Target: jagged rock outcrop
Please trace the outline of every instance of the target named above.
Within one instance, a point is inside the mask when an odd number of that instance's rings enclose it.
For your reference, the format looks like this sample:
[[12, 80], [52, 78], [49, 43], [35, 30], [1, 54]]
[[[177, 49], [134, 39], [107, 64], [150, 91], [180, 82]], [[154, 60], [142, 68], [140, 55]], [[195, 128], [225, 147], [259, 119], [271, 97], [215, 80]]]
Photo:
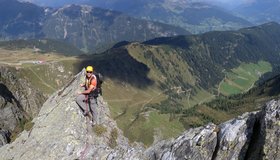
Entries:
[[247, 113], [237, 118], [224, 123], [219, 126], [220, 130], [217, 139], [219, 143], [218, 144], [216, 150], [216, 155], [212, 156], [216, 159], [242, 159], [244, 158], [253, 133], [253, 127], [256, 120], [256, 113]]
[[179, 159], [203, 159], [207, 160], [207, 159], [211, 160], [211, 158], [214, 152], [216, 144], [217, 144], [217, 138], [216, 125], [212, 124], [210, 124], [205, 127], [198, 127], [200, 128], [191, 129], [185, 132], [180, 136], [177, 139], [169, 141], [170, 142], [164, 141], [159, 143], [147, 150], [147, 154], [151, 160], [164, 159], [168, 159], [172, 160]]
[[261, 144], [258, 146], [263, 148], [261, 149], [264, 159], [280, 159], [280, 149], [279, 151], [280, 143], [280, 101], [271, 101], [269, 104], [270, 107], [264, 108], [263, 112], [263, 121], [261, 121], [261, 135], [260, 139], [263, 139], [263, 145]]
[[36, 89], [26, 80], [18, 76], [16, 69], [9, 67], [0, 67], [0, 127], [7, 130], [12, 131], [20, 121], [24, 119], [28, 119], [36, 116], [39, 112], [42, 105], [46, 99], [40, 92]]
[[145, 159], [154, 160], [161, 159], [165, 160], [190, 159], [216, 160], [233, 159], [280, 159], [279, 148], [280, 144], [279, 140], [280, 126], [280, 101], [273, 100], [266, 104], [261, 111], [243, 114], [243, 115], [219, 125], [211, 123], [203, 127], [195, 128], [185, 131], [182, 135], [175, 139], [160, 141], [145, 150], [139, 143], [130, 144], [126, 138], [122, 135], [122, 131], [118, 129], [115, 121], [110, 118], [110, 113], [107, 104], [103, 101], [102, 97], [98, 97], [98, 109], [100, 124], [93, 127], [89, 124], [89, 119], [83, 116], [75, 101], [76, 94], [79, 89], [79, 85], [83, 79], [83, 72], [81, 72], [67, 85], [61, 90], [53, 94], [44, 104], [38, 116], [33, 120], [34, 124], [33, 128], [29, 131], [24, 131], [13, 143], [5, 145], [0, 148], [0, 159], [85, 159]]
[[204, 127], [197, 128], [186, 131], [181, 136], [174, 140], [160, 142], [151, 147], [146, 151], [146, 155], [152, 160], [160, 159], [164, 160], [191, 159], [197, 159], [222, 160], [226, 159], [231, 160], [236, 159], [273, 159], [275, 160], [280, 158], [279, 148], [280, 144], [279, 140], [280, 126], [279, 116], [280, 110], [280, 100], [278, 101], [271, 101], [264, 107], [262, 111], [242, 114], [243, 115], [235, 119], [226, 122], [220, 125], [209, 124]]
[[260, 113], [260, 117], [256, 122], [254, 126], [254, 134], [252, 138], [254, 139], [249, 147], [247, 154], [247, 159], [259, 159], [261, 156], [261, 159], [277, 160], [280, 159], [280, 149], [279, 151], [280, 143], [280, 100], [276, 101], [272, 101], [268, 102], [266, 107], [264, 107]]

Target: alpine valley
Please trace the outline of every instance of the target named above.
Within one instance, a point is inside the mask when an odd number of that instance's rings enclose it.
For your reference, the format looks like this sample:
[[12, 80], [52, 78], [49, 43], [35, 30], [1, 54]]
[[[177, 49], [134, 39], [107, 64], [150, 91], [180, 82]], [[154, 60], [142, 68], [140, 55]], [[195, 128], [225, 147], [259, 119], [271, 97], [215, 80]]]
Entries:
[[[70, 50], [58, 48], [66, 44], [47, 39], [35, 40], [27, 40], [3, 42], [0, 44], [1, 48], [0, 61], [5, 67], [10, 66], [11, 70], [1, 73], [1, 84], [6, 91], [0, 95], [4, 98], [3, 103], [18, 108], [23, 105], [17, 105], [17, 102], [21, 103], [17, 91], [13, 89], [10, 83], [23, 79], [43, 95], [47, 97], [63, 86], [72, 81], [72, 77], [82, 70], [86, 65], [93, 65], [97, 72], [101, 72], [105, 77], [105, 81], [103, 85], [103, 96], [109, 107], [114, 120], [131, 142], [140, 141], [148, 146], [157, 141], [178, 135], [187, 128], [194, 127], [210, 122], [220, 123], [248, 111], [258, 110], [261, 104], [270, 99], [278, 96], [277, 82], [278, 77], [266, 81], [279, 73], [280, 47], [280, 25], [276, 23], [269, 23], [261, 25], [236, 31], [218, 31], [195, 35], [177, 36], [157, 38], [142, 42], [120, 42], [110, 49], [100, 54], [93, 55], [65, 56]], [[32, 127], [27, 118], [27, 122], [18, 121], [18, 125], [21, 130]], [[12, 78], [6, 79], [6, 72], [16, 73]], [[5, 110], [7, 105], [2, 105], [1, 109]], [[23, 44], [28, 44], [26, 48]], [[28, 95], [28, 91], [23, 94]], [[36, 46], [35, 50], [32, 46]]]

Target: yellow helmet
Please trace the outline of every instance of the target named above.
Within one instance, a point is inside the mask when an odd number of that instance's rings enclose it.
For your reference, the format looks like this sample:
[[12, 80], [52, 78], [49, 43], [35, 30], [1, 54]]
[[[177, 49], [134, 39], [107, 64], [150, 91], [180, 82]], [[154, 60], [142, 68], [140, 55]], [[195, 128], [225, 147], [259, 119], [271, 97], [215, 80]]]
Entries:
[[87, 66], [86, 68], [86, 72], [93, 72], [94, 70], [92, 66]]

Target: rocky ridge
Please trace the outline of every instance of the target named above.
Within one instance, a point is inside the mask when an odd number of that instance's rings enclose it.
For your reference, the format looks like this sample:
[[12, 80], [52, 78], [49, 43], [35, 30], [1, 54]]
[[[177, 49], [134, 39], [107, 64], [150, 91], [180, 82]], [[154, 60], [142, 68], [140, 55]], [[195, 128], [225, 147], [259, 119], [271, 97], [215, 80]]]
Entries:
[[[75, 101], [76, 93], [79, 89], [79, 85], [83, 78], [82, 71], [66, 86], [52, 95], [43, 106], [37, 118], [33, 120], [35, 124], [30, 131], [24, 131], [15, 141], [0, 148], [0, 159], [148, 159], [152, 160], [159, 159], [223, 159], [280, 159], [279, 148], [280, 144], [279, 140], [280, 126], [280, 100], [277, 101], [273, 100], [267, 103], [261, 111], [243, 114], [243, 115], [219, 125], [211, 123], [205, 126], [187, 130], [182, 135], [177, 138], [158, 142], [146, 149], [140, 144], [136, 143], [130, 144], [126, 138], [122, 135], [122, 131], [118, 129], [115, 121], [110, 118], [110, 114], [106, 103], [100, 96], [98, 99], [99, 120], [100, 124], [92, 128], [89, 123], [88, 119], [82, 115]], [[100, 127], [105, 130], [100, 134], [96, 131], [96, 127]]]
[[136, 159], [142, 157], [143, 151], [143, 147], [137, 145], [134, 147], [130, 147], [127, 139], [122, 136], [122, 132], [117, 127], [116, 122], [110, 118], [109, 111], [106, 104], [100, 96], [98, 99], [100, 123], [99, 128], [103, 128], [102, 136], [98, 136], [98, 131], [93, 130], [97, 127], [92, 128], [89, 122], [89, 119], [83, 116], [78, 107], [75, 101], [76, 96], [79, 89], [79, 85], [82, 81], [84, 76], [81, 71], [67, 86], [61, 90], [53, 94], [44, 104], [38, 116], [33, 121], [35, 124], [30, 131], [23, 131], [19, 137], [13, 143], [3, 146], [0, 150], [0, 159], [79, 159]]

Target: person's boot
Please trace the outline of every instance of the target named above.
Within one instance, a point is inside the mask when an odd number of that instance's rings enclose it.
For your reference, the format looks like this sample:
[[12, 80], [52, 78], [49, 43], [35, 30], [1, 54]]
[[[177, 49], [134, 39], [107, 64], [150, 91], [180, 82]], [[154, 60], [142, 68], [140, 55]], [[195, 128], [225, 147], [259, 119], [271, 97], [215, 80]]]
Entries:
[[93, 128], [96, 124], [95, 121], [91, 120], [90, 123]]
[[88, 111], [84, 111], [83, 114], [84, 116], [88, 116], [89, 114], [89, 112]]

